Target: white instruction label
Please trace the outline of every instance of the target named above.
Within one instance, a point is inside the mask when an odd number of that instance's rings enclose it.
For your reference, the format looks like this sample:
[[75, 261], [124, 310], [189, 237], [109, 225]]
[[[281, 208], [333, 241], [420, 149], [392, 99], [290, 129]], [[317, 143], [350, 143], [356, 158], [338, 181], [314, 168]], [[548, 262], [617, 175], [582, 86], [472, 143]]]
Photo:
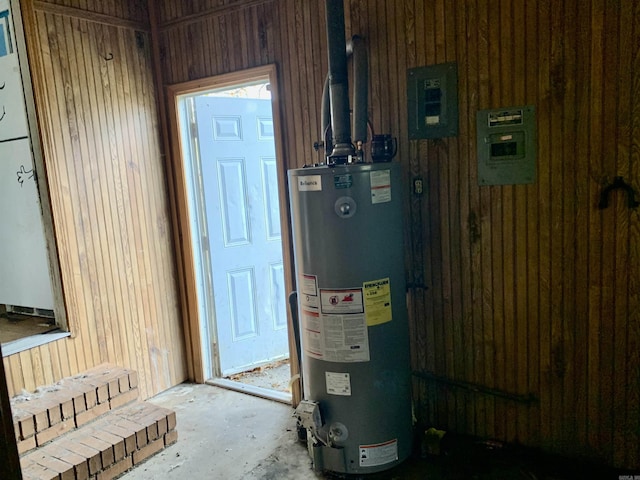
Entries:
[[326, 382], [326, 390], [328, 394], [344, 396], [351, 396], [350, 373], [325, 372]]
[[313, 358], [331, 362], [349, 363], [354, 362], [366, 362], [370, 360], [370, 355], [368, 339], [368, 332], [364, 314], [336, 315], [321, 315], [313, 309], [302, 307], [302, 325], [303, 347], [306, 354]]
[[387, 442], [369, 445], [360, 445], [359, 448], [360, 449], [359, 462], [360, 467], [370, 467], [388, 464], [394, 461], [398, 460], [397, 438]]
[[314, 275], [310, 275], [304, 274], [300, 279], [300, 291], [299, 296], [301, 305], [305, 308], [316, 310], [319, 308], [319, 302], [317, 284], [317, 277]]
[[317, 276], [313, 275], [304, 274], [300, 279], [300, 289], [301, 293], [316, 296], [317, 294]]
[[391, 181], [390, 170], [380, 170], [378, 171], [371, 171], [370, 174], [371, 196], [372, 204], [391, 202]]
[[300, 191], [321, 191], [322, 187], [321, 176], [319, 175], [309, 175], [307, 176], [303, 176], [297, 177], [298, 189]]

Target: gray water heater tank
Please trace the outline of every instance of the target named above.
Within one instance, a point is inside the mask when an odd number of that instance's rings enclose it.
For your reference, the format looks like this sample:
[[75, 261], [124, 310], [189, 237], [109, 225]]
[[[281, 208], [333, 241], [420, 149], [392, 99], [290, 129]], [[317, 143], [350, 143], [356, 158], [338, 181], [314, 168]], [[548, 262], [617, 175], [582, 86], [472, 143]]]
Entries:
[[301, 428], [306, 429], [308, 448], [316, 469], [351, 474], [371, 473], [389, 469], [410, 456], [412, 432], [409, 338], [405, 288], [401, 170], [398, 162], [311, 167], [289, 171], [289, 178], [301, 342], [304, 398], [296, 411]]

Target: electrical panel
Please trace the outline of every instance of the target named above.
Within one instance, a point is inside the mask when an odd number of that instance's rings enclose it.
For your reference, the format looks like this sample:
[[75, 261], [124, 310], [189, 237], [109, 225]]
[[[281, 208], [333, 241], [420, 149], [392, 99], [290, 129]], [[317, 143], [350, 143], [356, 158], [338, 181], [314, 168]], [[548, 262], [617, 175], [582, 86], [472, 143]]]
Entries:
[[482, 110], [477, 113], [477, 140], [478, 162], [478, 177], [480, 185], [493, 185], [526, 184], [534, 183], [536, 171], [536, 119], [534, 106], [517, 106], [492, 110]]
[[438, 138], [454, 136], [458, 135], [457, 66], [454, 62], [410, 69], [408, 71], [408, 122], [410, 139], [421, 139]]

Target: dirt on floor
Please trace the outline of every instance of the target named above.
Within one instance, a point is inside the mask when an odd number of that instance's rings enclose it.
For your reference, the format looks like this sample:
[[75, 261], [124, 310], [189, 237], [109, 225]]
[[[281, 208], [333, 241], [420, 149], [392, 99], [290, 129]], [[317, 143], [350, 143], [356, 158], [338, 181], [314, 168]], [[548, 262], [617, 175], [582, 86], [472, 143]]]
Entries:
[[259, 387], [285, 392], [290, 392], [290, 367], [289, 358], [275, 362], [259, 366], [251, 370], [226, 377], [230, 380]]

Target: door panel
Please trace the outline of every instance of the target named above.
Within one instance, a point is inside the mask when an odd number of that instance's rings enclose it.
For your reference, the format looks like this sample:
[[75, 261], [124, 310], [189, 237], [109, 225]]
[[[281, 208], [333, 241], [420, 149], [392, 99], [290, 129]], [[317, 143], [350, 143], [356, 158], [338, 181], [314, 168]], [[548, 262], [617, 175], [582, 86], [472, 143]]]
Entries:
[[271, 101], [239, 98], [200, 96], [195, 99], [198, 142], [201, 159], [215, 306], [215, 322], [217, 326], [219, 359], [223, 376], [252, 368], [256, 364], [289, 356], [286, 323], [286, 300], [282, 259], [281, 235]]
[[218, 178], [219, 182], [218, 187], [220, 207], [222, 208], [222, 214], [223, 230], [225, 247], [229, 247], [238, 245], [249, 244], [250, 240], [249, 220], [247, 208], [246, 191], [244, 165], [244, 159], [220, 159], [217, 161], [218, 171]]

